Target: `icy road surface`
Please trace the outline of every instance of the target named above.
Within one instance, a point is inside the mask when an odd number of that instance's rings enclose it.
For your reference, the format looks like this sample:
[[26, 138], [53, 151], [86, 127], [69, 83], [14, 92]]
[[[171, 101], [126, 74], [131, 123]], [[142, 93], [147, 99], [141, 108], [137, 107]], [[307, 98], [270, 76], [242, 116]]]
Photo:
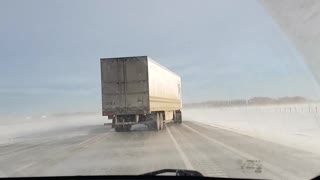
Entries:
[[143, 125], [134, 126], [131, 132], [116, 133], [110, 126], [96, 125], [85, 125], [81, 127], [71, 127], [67, 129], [49, 131], [26, 136], [16, 139], [14, 143], [0, 146], [0, 176], [45, 176], [68, 175], [98, 175], [138, 174], [165, 168], [194, 169], [208, 176], [265, 178], [272, 179], [309, 179], [320, 173], [320, 156], [306, 151], [295, 149], [291, 147], [260, 140], [240, 134], [206, 125], [198, 122], [184, 121], [182, 125], [168, 123], [166, 129], [158, 132], [150, 131]]

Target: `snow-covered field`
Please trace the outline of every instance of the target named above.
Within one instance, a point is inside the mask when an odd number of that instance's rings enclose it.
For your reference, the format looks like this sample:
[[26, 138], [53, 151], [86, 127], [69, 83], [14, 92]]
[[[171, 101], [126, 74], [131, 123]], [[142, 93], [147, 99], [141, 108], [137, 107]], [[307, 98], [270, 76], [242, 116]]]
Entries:
[[183, 114], [184, 120], [188, 120], [197, 121], [218, 127], [234, 131], [254, 137], [282, 144], [320, 154], [320, 104], [301, 104], [295, 105], [290, 105], [256, 106], [241, 107], [215, 108], [204, 108], [184, 109]]

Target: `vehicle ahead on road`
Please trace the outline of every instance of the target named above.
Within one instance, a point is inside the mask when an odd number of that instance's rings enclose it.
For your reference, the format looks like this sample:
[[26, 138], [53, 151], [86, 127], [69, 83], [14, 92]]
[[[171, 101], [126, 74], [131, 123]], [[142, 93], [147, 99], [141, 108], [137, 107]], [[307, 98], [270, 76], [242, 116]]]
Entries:
[[181, 95], [181, 77], [156, 62], [147, 56], [138, 56], [136, 57], [128, 57], [104, 58], [100, 59], [101, 67], [102, 106], [102, 112], [103, 116], [108, 116], [108, 119], [112, 119], [112, 126], [117, 132], [122, 131], [129, 131], [132, 125], [140, 123], [144, 124], [149, 128], [155, 130], [160, 130], [164, 128], [164, 123], [172, 120], [178, 123], [182, 123], [182, 117], [181, 110], [182, 106]]

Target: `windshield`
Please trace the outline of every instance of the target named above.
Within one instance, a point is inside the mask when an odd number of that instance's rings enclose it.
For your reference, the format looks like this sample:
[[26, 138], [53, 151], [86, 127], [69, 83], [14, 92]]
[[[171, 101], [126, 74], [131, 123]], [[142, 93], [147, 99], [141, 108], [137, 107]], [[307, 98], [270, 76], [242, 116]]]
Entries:
[[249, 0], [245, 1], [219, 0], [186, 1], [178, 0], [133, 1], [129, 0], [56, 1], [30, 0], [26, 1], [0, 0], [0, 177], [83, 175], [136, 175], [163, 169], [180, 169], [195, 170], [206, 176], [237, 178], [296, 179], [309, 179], [320, 174], [320, 87], [319, 38], [320, 2], [299, 0]]

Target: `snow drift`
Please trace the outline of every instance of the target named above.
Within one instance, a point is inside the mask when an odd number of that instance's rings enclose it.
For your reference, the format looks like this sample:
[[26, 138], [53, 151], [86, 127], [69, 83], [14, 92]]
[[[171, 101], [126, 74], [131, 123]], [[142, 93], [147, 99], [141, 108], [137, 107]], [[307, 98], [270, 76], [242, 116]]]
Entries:
[[[71, 114], [61, 114], [57, 115], [49, 116], [44, 115], [36, 117], [14, 118], [2, 118], [0, 121], [0, 144], [6, 144], [15, 142], [17, 138], [23, 138], [23, 137], [35, 134], [48, 133], [50, 132], [53, 136], [57, 137], [60, 135], [58, 131], [69, 129], [75, 129], [78, 127], [83, 127], [93, 125], [101, 125], [108, 120], [104, 117], [102, 117], [100, 113], [90, 113], [86, 114], [82, 113], [73, 113]], [[71, 133], [77, 133], [76, 131]]]
[[320, 114], [319, 110], [320, 106], [319, 104], [300, 104], [298, 105], [285, 105], [263, 106], [258, 106], [218, 108], [205, 108], [185, 109], [183, 112], [184, 120], [189, 120], [201, 122], [207, 124], [229, 130], [248, 135], [254, 137], [297, 148], [320, 154]]

